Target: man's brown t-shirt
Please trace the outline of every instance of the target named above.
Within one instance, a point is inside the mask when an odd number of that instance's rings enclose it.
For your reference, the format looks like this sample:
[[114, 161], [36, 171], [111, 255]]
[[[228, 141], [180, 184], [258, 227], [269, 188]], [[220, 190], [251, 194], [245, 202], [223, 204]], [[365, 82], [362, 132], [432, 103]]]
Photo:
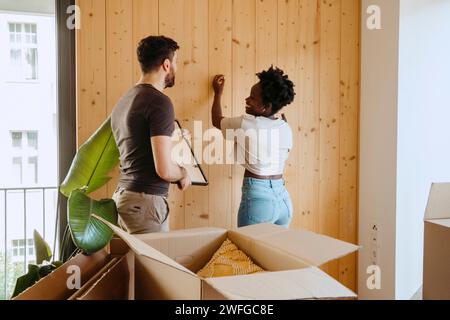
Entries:
[[151, 137], [158, 136], [172, 136], [174, 129], [174, 109], [170, 99], [152, 86], [147, 84], [140, 84], [131, 89], [127, 94], [121, 98], [114, 108], [111, 117], [111, 124], [114, 137], [120, 153], [120, 175], [119, 186], [130, 191], [139, 192], [143, 192], [148, 194], [168, 196], [169, 183], [161, 179], [156, 172], [151, 144]]

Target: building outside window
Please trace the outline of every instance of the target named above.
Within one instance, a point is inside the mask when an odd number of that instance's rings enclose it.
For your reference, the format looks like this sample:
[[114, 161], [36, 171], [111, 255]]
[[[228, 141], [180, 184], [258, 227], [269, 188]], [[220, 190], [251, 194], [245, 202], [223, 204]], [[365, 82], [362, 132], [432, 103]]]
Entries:
[[38, 131], [11, 131], [12, 161], [12, 171], [13, 183], [17, 185], [33, 185], [38, 184]]
[[21, 81], [38, 80], [38, 54], [37, 31], [37, 25], [32, 23], [9, 23], [10, 66], [11, 68], [10, 72], [11, 80], [16, 81]]
[[[23, 262], [23, 257], [25, 256], [25, 252], [27, 249], [27, 255], [31, 257], [35, 257], [34, 240], [32, 239], [15, 239], [17, 240], [12, 240], [12, 252], [13, 262], [17, 263], [18, 262]], [[29, 263], [32, 263], [31, 259]]]

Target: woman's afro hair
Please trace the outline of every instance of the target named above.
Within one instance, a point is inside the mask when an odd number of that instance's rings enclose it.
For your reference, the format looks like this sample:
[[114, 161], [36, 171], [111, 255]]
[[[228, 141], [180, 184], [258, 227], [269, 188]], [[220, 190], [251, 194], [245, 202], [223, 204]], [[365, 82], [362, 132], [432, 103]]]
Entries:
[[285, 75], [283, 70], [271, 66], [267, 71], [263, 71], [257, 74], [258, 78], [259, 78], [262, 91], [262, 98], [264, 105], [272, 104], [272, 109], [274, 115], [285, 106], [291, 104], [294, 100], [295, 95], [293, 82], [289, 80], [288, 75]]

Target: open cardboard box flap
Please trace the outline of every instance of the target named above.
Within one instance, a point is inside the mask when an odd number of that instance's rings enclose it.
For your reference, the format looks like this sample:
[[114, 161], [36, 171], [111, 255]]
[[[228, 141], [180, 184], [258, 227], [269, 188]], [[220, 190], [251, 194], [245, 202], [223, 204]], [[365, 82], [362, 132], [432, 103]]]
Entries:
[[272, 224], [258, 224], [230, 231], [230, 234], [237, 233], [252, 240], [261, 242], [268, 246], [279, 250], [296, 257], [303, 261], [310, 266], [320, 266], [332, 260], [340, 258], [358, 250], [358, 246], [325, 236], [302, 230], [291, 230]]
[[[65, 300], [75, 298], [79, 298], [81, 294], [88, 293], [83, 298], [89, 300], [93, 299], [97, 300], [101, 299], [108, 300], [112, 299], [125, 300], [134, 298], [134, 254], [126, 244], [120, 239], [115, 239], [110, 242], [115, 244], [113, 248], [109, 247], [88, 255], [81, 253], [74, 256], [48, 275], [42, 278], [36, 283], [14, 298], [13, 300]], [[72, 285], [75, 280], [79, 281], [81, 288]]]
[[174, 268], [197, 277], [197, 275], [172, 259], [168, 257], [152, 247], [141, 240], [123, 230], [104, 219], [98, 216], [94, 215], [94, 217], [100, 220], [104, 223], [108, 225], [115, 233], [117, 235], [124, 240], [131, 249], [137, 254], [160, 262]]
[[76, 266], [79, 271], [81, 278], [80, 284], [83, 285], [101, 269], [111, 259], [105, 250], [101, 250], [89, 256], [78, 254], [51, 273], [37, 282], [33, 285], [17, 296], [12, 300], [65, 300], [75, 293], [77, 289], [71, 288], [67, 285], [68, 278], [73, 274], [72, 268]]
[[[123, 239], [136, 254], [156, 261], [203, 281], [227, 298], [232, 299], [304, 299], [327, 298], [351, 298], [357, 295], [316, 267], [329, 261], [358, 250], [357, 246], [324, 236], [305, 231], [294, 231], [270, 224], [261, 224], [228, 231], [230, 238], [243, 239], [247, 248], [255, 248], [257, 243], [284, 253], [289, 256], [293, 256], [304, 263], [305, 267], [297, 269], [272, 272], [264, 272], [251, 275], [201, 279], [194, 273], [171, 258], [160, 252], [142, 240], [124, 231], [100, 217], [94, 216], [113, 229], [116, 234]], [[182, 237], [196, 232], [200, 232], [204, 229], [194, 229], [196, 230], [177, 231], [166, 234], [154, 234], [145, 237]], [[226, 229], [212, 228], [204, 228], [205, 232], [214, 234], [220, 231], [225, 234]]]
[[349, 298], [356, 297], [355, 293], [345, 287], [333, 278], [329, 277], [326, 273], [315, 267], [293, 270], [279, 271], [275, 274], [271, 272], [265, 272], [251, 275], [215, 278], [210, 278], [204, 279], [207, 283], [226, 297], [230, 299], [248, 300], [246, 299], [267, 300], [311, 299], [317, 299], [325, 297], [330, 299], [335, 298], [347, 297]]
[[425, 221], [433, 222], [439, 224], [449, 226], [450, 222], [450, 183], [433, 183], [430, 191], [425, 213]]

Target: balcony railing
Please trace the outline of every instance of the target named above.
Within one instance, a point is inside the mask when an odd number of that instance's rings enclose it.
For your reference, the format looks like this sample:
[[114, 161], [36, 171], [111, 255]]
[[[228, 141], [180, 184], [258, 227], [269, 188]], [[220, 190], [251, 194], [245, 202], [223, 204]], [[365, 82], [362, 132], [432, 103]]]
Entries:
[[11, 296], [14, 286], [16, 278], [27, 272], [27, 265], [34, 262], [35, 257], [34, 254], [33, 231], [35, 228], [41, 234], [48, 243], [52, 246], [54, 241], [58, 191], [58, 187], [32, 187], [28, 188], [0, 188], [0, 226], [0, 269], [0, 299], [7, 299]]

